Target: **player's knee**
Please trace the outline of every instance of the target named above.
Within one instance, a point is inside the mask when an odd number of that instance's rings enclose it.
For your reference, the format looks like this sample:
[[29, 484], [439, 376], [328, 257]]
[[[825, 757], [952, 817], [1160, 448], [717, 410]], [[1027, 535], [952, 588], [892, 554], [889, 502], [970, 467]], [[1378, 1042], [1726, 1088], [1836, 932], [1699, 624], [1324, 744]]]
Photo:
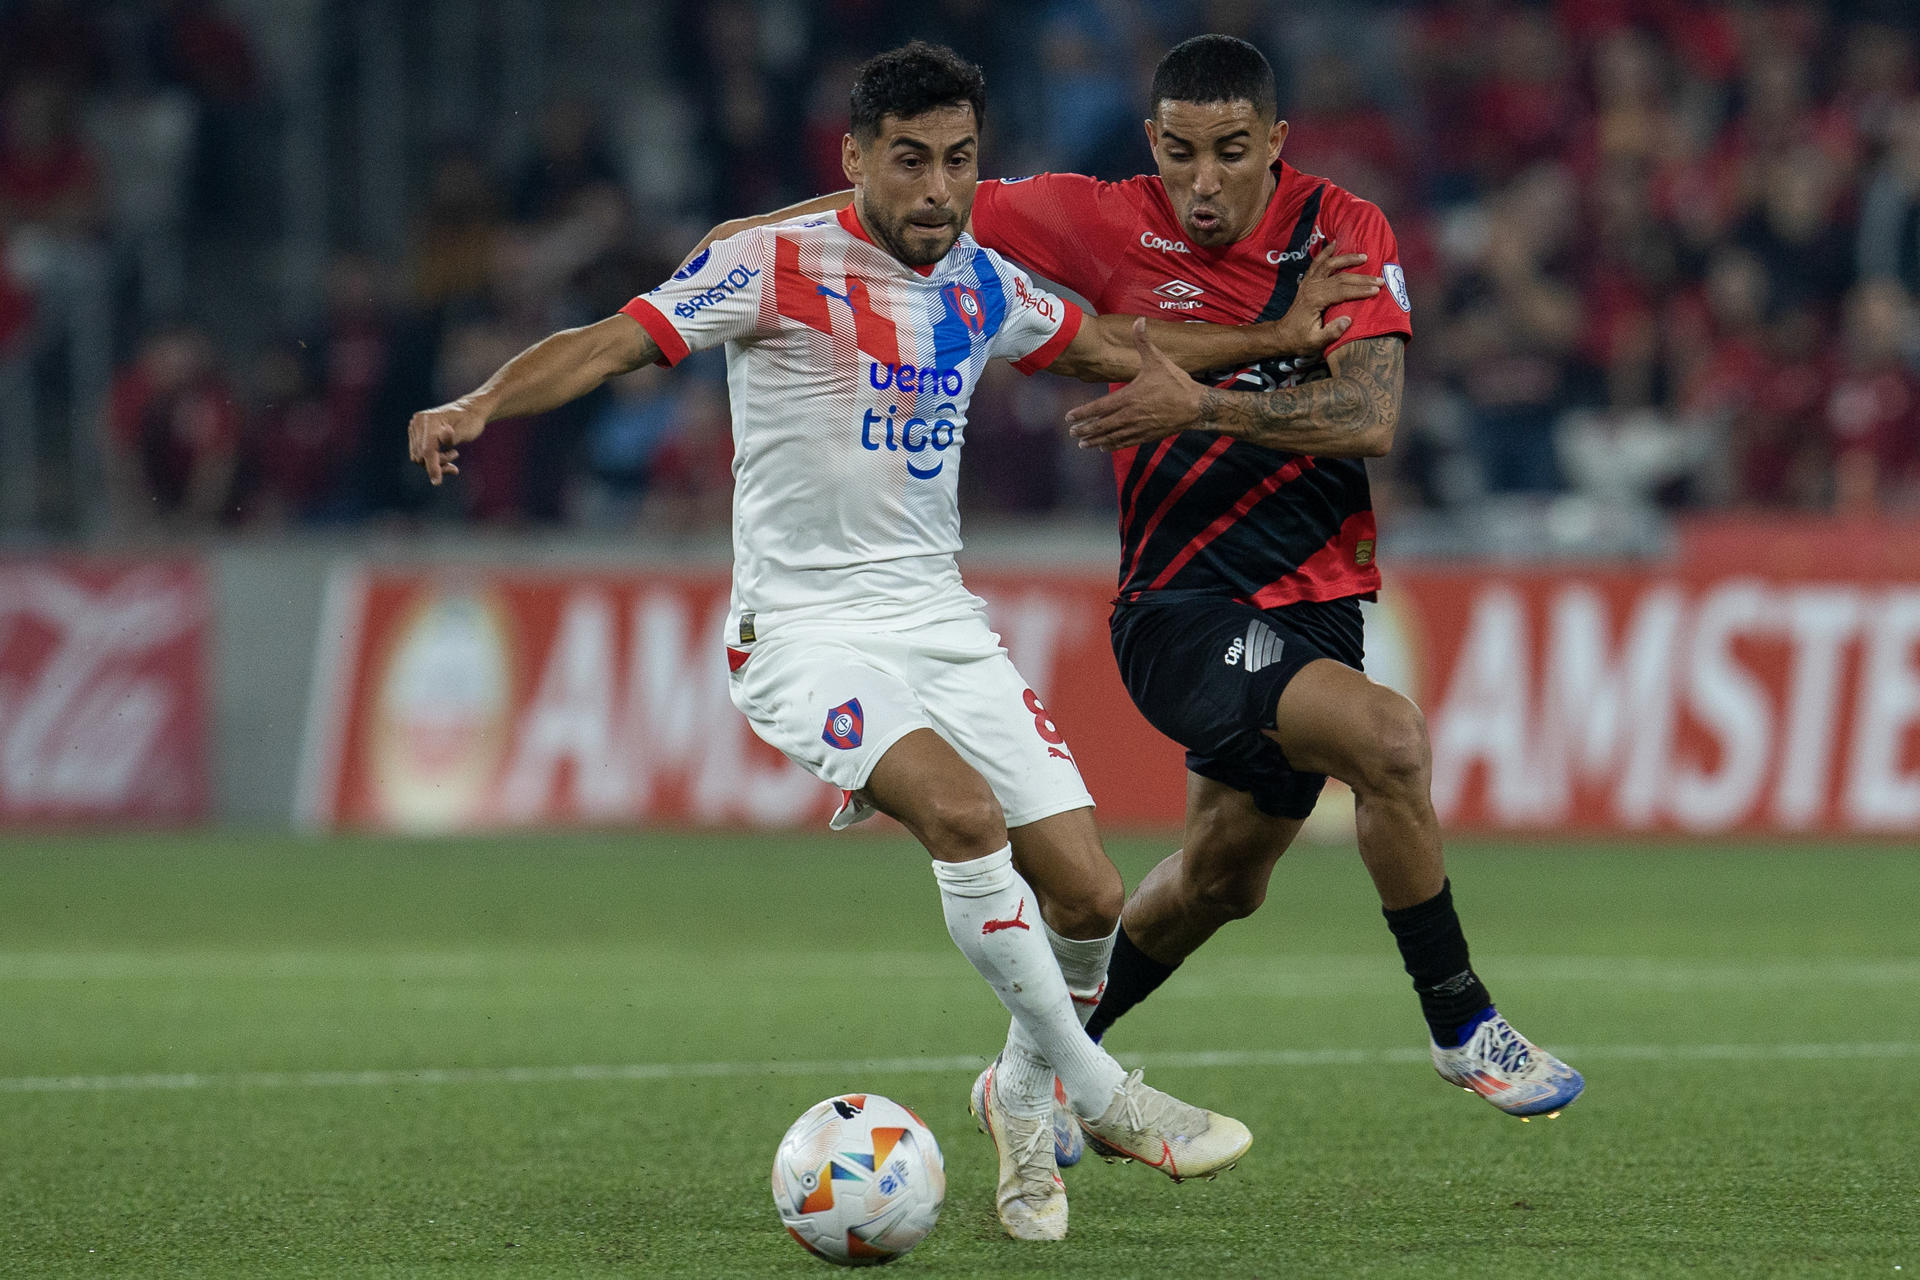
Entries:
[[1047, 921], [1056, 932], [1069, 939], [1091, 939], [1107, 937], [1117, 927], [1125, 901], [1124, 885], [1117, 871], [1108, 866], [1108, 874], [1076, 883], [1070, 895], [1054, 895], [1047, 900]]
[[983, 784], [978, 787], [954, 787], [929, 797], [922, 804], [913, 824], [915, 833], [935, 856], [947, 860], [960, 861], [988, 855], [1005, 846], [1008, 841], [1003, 812], [994, 795]]
[[1425, 791], [1431, 768], [1431, 749], [1425, 717], [1418, 707], [1402, 695], [1382, 689], [1365, 711], [1366, 744], [1361, 754], [1359, 777], [1352, 781], [1359, 791], [1376, 794]]
[[1105, 937], [1118, 925], [1125, 903], [1125, 885], [1117, 868], [1103, 859], [1101, 868], [1089, 885], [1080, 905], [1082, 917], [1081, 928], [1067, 935], [1073, 937], [1082, 938]]

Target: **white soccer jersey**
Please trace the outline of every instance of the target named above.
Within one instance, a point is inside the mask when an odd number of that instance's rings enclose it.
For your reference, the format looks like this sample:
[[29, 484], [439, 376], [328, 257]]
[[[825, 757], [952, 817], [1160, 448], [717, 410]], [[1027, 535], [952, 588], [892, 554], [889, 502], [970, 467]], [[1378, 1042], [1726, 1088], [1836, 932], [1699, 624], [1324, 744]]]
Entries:
[[1006, 357], [1025, 373], [1046, 367], [1072, 339], [1082, 322], [1081, 312], [966, 235], [932, 268], [909, 268], [873, 244], [850, 207], [836, 216], [811, 217], [758, 228], [715, 243], [664, 284], [621, 309], [645, 328], [672, 365], [692, 351], [726, 343], [734, 446], [733, 595], [728, 641], [738, 642], [741, 615], [752, 614], [761, 635], [785, 620], [868, 622], [924, 616], [966, 599], [953, 558], [960, 546], [957, 480], [969, 399], [988, 360]]

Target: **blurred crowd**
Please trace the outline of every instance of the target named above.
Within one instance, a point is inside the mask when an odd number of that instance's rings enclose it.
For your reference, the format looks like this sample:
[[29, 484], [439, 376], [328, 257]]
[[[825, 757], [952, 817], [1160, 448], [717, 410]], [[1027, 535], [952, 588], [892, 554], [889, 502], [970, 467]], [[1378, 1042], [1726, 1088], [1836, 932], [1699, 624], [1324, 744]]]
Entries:
[[[273, 239], [273, 219], [247, 215], [248, 168], [268, 153], [281, 91], [255, 45], [261, 33], [213, 0], [0, 0], [0, 364], [33, 349], [37, 302], [65, 243], [101, 245], [115, 265], [115, 365], [97, 436], [115, 526], [193, 528], [422, 519], [678, 529], [726, 526], [730, 451], [723, 364], [716, 353], [631, 376], [542, 419], [497, 425], [471, 452], [458, 483], [430, 491], [403, 459], [407, 414], [464, 390], [543, 333], [604, 316], [666, 275], [707, 225], [843, 186], [837, 155], [853, 68], [863, 56], [916, 35], [950, 43], [988, 68], [990, 98], [984, 173], [1010, 176], [1047, 168], [1122, 177], [1151, 168], [1139, 127], [1152, 66], [1170, 43], [1203, 29], [1233, 32], [1264, 48], [1279, 73], [1289, 161], [1381, 205], [1398, 233], [1418, 324], [1395, 455], [1374, 467], [1381, 505], [1448, 510], [1576, 493], [1623, 506], [1892, 511], [1920, 506], [1920, 6], [1655, 0], [1310, 5], [1076, 0], [1052, 3], [700, 0], [656, 4], [660, 41], [628, 73], [646, 89], [571, 81], [556, 50], [547, 109], [514, 149], [485, 127], [431, 139], [409, 184], [411, 224], [403, 252], [382, 254], [338, 235], [317, 304], [300, 324], [242, 309], [209, 314], [156, 233]], [[1059, 417], [1086, 389], [1002, 371], [981, 384], [964, 481], [967, 510], [1022, 515], [1099, 511], [1112, 501], [1104, 464], [1069, 447]]]

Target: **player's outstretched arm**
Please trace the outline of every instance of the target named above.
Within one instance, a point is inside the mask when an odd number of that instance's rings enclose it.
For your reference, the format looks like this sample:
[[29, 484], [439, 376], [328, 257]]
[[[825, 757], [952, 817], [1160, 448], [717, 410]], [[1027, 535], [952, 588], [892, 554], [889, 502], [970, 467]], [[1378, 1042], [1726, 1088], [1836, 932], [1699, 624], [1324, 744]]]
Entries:
[[[1366, 261], [1366, 254], [1339, 254], [1337, 242], [1330, 242], [1303, 274], [1292, 304], [1281, 320], [1240, 326], [1145, 319], [1146, 333], [1153, 346], [1182, 371], [1193, 372], [1242, 365], [1273, 357], [1290, 359], [1316, 356], [1341, 336], [1352, 323], [1347, 315], [1327, 322], [1323, 314], [1330, 307], [1375, 296], [1383, 284], [1382, 278], [1352, 270]], [[1136, 317], [1113, 314], [1094, 317], [1049, 370], [1090, 381], [1121, 381], [1134, 379], [1144, 368], [1134, 338]]]
[[488, 422], [546, 412], [592, 391], [607, 379], [658, 360], [662, 351], [639, 323], [624, 315], [615, 315], [597, 323], [556, 333], [523, 351], [496, 371], [481, 387], [450, 403], [414, 414], [408, 428], [410, 458], [424, 467], [432, 484], [439, 485], [444, 475], [457, 473], [458, 447], [480, 436]]
[[850, 204], [853, 197], [852, 189], [848, 189], [793, 204], [766, 214], [735, 219], [719, 224], [709, 231], [689, 252], [679, 265], [683, 267], [701, 252], [717, 241], [751, 230], [805, 215], [836, 212]]
[[1331, 377], [1299, 386], [1260, 393], [1224, 390], [1195, 383], [1151, 343], [1142, 324], [1135, 334], [1143, 372], [1127, 386], [1073, 410], [1067, 416], [1071, 433], [1083, 446], [1111, 451], [1145, 443], [1185, 429], [1212, 430], [1284, 452], [1326, 457], [1374, 457], [1389, 452], [1398, 423], [1404, 378], [1404, 338], [1394, 335], [1357, 340], [1335, 350], [1328, 358]]

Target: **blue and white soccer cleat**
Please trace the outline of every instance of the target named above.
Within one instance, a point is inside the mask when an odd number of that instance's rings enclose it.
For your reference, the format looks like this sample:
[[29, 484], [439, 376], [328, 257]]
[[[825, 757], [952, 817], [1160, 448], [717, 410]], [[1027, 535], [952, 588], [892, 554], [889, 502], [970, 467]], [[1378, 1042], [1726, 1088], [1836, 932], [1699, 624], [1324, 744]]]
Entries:
[[1432, 1061], [1441, 1078], [1463, 1089], [1477, 1093], [1499, 1109], [1524, 1119], [1539, 1114], [1555, 1115], [1578, 1098], [1585, 1087], [1580, 1073], [1520, 1035], [1491, 1005], [1472, 1023], [1465, 1041], [1458, 1048], [1446, 1048], [1431, 1042]]
[[1061, 1168], [1075, 1166], [1084, 1156], [1087, 1145], [1085, 1136], [1076, 1118], [1068, 1107], [1063, 1085], [1056, 1077], [1054, 1084], [1054, 1102], [1052, 1118], [1052, 1127], [1056, 1165]]

